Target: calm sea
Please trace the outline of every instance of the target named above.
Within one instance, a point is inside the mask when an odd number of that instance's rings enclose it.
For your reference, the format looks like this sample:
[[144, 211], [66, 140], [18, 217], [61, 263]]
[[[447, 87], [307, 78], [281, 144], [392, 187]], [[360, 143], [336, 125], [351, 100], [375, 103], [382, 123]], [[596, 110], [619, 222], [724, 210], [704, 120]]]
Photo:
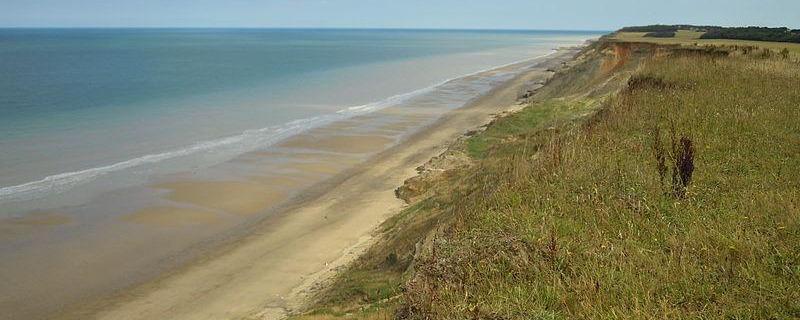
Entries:
[[563, 31], [481, 31], [253, 29], [0, 29], [0, 209], [33, 209], [65, 205], [100, 191], [144, 182], [156, 175], [214, 165], [246, 152], [264, 148], [281, 139], [325, 122], [398, 104], [411, 96], [428, 94], [446, 80], [545, 54], [557, 46], [578, 44], [599, 34]]

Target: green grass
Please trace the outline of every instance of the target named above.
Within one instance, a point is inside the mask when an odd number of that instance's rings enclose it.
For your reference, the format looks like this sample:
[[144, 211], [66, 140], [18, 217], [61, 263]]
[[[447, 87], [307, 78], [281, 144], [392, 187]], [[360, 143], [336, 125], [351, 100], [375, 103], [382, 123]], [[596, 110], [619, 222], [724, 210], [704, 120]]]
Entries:
[[576, 117], [585, 116], [591, 113], [600, 103], [594, 99], [550, 99], [543, 102], [535, 103], [512, 116], [498, 119], [481, 134], [474, 136], [467, 140], [466, 147], [469, 155], [478, 158], [484, 157], [492, 147], [501, 142], [526, 138], [524, 134], [556, 125], [561, 122], [572, 120]]
[[[604, 104], [604, 109], [588, 122], [563, 124], [554, 129], [542, 131], [540, 111], [528, 110], [473, 139], [491, 146], [491, 153], [479, 143], [472, 147], [484, 157], [474, 171], [466, 173], [472, 188], [446, 209], [455, 219], [439, 236], [432, 250], [418, 263], [414, 277], [407, 283], [403, 314], [411, 318], [432, 319], [705, 318], [759, 318], [792, 319], [800, 316], [800, 199], [800, 65], [781, 59], [685, 57], [656, 57], [642, 65], [635, 76], [657, 79], [664, 85], [643, 86], [621, 92]], [[696, 151], [694, 178], [685, 198], [674, 197], [670, 179], [660, 179], [653, 150], [657, 127], [670, 155], [670, 142], [685, 136], [693, 141]]]

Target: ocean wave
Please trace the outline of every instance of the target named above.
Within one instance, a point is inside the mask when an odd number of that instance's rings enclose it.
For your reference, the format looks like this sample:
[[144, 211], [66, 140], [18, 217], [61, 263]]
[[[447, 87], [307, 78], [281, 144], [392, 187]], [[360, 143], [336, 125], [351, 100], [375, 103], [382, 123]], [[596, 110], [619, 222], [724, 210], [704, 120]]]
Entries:
[[74, 187], [91, 182], [100, 177], [111, 173], [142, 166], [211, 151], [230, 146], [236, 146], [240, 154], [249, 151], [269, 146], [289, 137], [329, 123], [372, 112], [400, 104], [410, 99], [430, 92], [453, 81], [545, 57], [556, 52], [556, 50], [548, 54], [501, 65], [443, 81], [439, 83], [414, 91], [393, 96], [373, 103], [345, 108], [331, 114], [296, 120], [281, 125], [245, 131], [240, 134], [213, 140], [198, 142], [180, 149], [156, 154], [150, 154], [105, 166], [97, 167], [83, 170], [52, 175], [39, 180], [17, 185], [0, 188], [0, 202], [33, 200], [55, 193], [62, 193]]

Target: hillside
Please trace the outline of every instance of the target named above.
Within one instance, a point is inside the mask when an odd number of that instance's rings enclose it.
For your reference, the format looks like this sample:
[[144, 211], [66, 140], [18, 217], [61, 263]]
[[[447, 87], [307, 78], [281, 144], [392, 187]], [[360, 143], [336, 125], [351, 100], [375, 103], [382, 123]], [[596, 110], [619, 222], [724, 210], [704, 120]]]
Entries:
[[496, 120], [482, 132], [471, 132], [422, 169], [397, 192], [411, 205], [383, 226], [384, 238], [317, 295], [316, 303], [296, 319], [538, 319], [597, 318], [763, 318], [786, 319], [800, 317], [800, 172], [800, 65], [796, 55], [766, 46], [676, 46], [614, 37], [594, 43], [558, 72], [543, 88], [526, 98], [526, 108]]

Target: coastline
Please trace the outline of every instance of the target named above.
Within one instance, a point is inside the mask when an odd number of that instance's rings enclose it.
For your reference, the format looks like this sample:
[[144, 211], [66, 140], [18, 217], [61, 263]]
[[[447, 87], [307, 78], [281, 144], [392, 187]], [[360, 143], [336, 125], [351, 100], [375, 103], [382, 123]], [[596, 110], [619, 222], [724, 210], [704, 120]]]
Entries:
[[261, 319], [279, 318], [302, 305], [308, 289], [335, 273], [336, 268], [347, 264], [368, 246], [379, 224], [406, 205], [394, 196], [394, 190], [406, 179], [415, 175], [415, 168], [443, 151], [448, 143], [470, 130], [489, 122], [494, 114], [501, 112], [513, 105], [522, 88], [533, 82], [538, 82], [549, 77], [548, 67], [570, 58], [576, 49], [563, 49], [541, 60], [537, 65], [462, 108], [448, 112], [434, 123], [408, 137], [402, 142], [310, 189], [303, 196], [280, 208], [280, 212], [250, 227], [242, 238], [223, 245], [193, 262], [158, 279], [127, 291], [120, 295], [67, 312], [61, 317], [66, 319], [85, 318], [88, 314], [103, 319], [143, 319], [158, 318], [181, 319], [208, 319], [253, 317]]
[[[451, 77], [412, 91], [397, 94], [364, 104], [345, 107], [331, 113], [292, 120], [264, 127], [253, 128], [230, 135], [207, 140], [196, 141], [165, 151], [140, 154], [128, 159], [107, 163], [93, 167], [57, 173], [15, 184], [0, 186], [0, 201], [29, 202], [48, 196], [51, 189], [61, 189], [66, 191], [90, 183], [97, 178], [117, 173], [121, 171], [134, 169], [151, 164], [178, 159], [206, 152], [212, 152], [220, 148], [235, 145], [256, 137], [267, 142], [269, 146], [278, 144], [283, 140], [288, 139], [314, 129], [326, 126], [337, 122], [344, 121], [395, 106], [405, 101], [435, 90], [453, 81], [470, 77], [549, 56], [554, 52], [543, 55], [494, 66], [476, 71]], [[15, 208], [15, 217], [26, 210], [21, 211]], [[255, 148], [241, 154], [257, 152]], [[0, 219], [9, 218], [0, 214]]]

